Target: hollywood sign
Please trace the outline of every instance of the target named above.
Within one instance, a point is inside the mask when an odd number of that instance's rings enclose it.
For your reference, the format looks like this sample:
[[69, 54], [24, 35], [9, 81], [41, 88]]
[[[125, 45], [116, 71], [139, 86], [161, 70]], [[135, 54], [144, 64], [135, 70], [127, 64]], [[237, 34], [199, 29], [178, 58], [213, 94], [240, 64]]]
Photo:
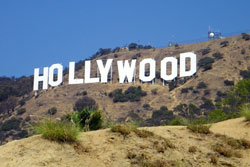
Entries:
[[[99, 73], [100, 73], [100, 77], [91, 77], [91, 61], [85, 61], [84, 78], [75, 78], [75, 62], [70, 62], [69, 67], [68, 84], [98, 83], [99, 82], [103, 83], [107, 83], [108, 81], [109, 72], [111, 71], [112, 76], [112, 67], [113, 59], [107, 59], [105, 66], [102, 60], [96, 60], [97, 65]], [[39, 82], [43, 83], [42, 89], [47, 90], [48, 86], [55, 87], [60, 85], [63, 81], [63, 66], [60, 64], [54, 64], [49, 67], [43, 67], [43, 75], [40, 75], [39, 68], [34, 68], [34, 79], [33, 90], [39, 90]], [[196, 73], [197, 69], [196, 56], [193, 52], [189, 52], [185, 53], [181, 53], [179, 61], [179, 76], [184, 77], [191, 76]], [[127, 83], [131, 83], [135, 81], [136, 69], [136, 59], [132, 59], [129, 64], [129, 60], [118, 60], [117, 63], [119, 79], [119, 83], [123, 83], [127, 80]], [[178, 60], [174, 57], [166, 57], [161, 60], [160, 65], [161, 70], [160, 75], [163, 81], [170, 81], [174, 79], [178, 76]], [[139, 80], [143, 82], [149, 82], [155, 79], [156, 75], [156, 61], [151, 58], [144, 58], [139, 64]], [[145, 76], [146, 65], [149, 65], [149, 75]], [[167, 68], [171, 63], [171, 74], [168, 75]], [[190, 62], [189, 70], [186, 68], [188, 58]], [[57, 77], [57, 79], [54, 78], [55, 74]]]

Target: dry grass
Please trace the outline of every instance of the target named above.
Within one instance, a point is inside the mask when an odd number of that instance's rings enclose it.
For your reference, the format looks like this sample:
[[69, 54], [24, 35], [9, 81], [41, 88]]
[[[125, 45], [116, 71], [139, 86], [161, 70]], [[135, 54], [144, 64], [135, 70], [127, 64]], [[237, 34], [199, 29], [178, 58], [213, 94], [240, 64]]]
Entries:
[[188, 150], [190, 153], [195, 153], [197, 151], [197, 147], [195, 146], [190, 146]]
[[149, 131], [143, 130], [135, 129], [133, 130], [135, 134], [139, 137], [143, 138], [152, 137], [154, 136], [154, 133]]
[[240, 115], [244, 117], [246, 121], [250, 122], [250, 104], [246, 105], [245, 105], [241, 107], [240, 111]]
[[148, 154], [144, 153], [139, 154], [137, 155], [134, 153], [128, 152], [128, 156], [127, 154], [128, 159], [132, 160], [131, 163], [131, 164], [135, 164], [139, 166], [140, 167], [161, 167], [172, 166], [170, 165], [174, 166], [178, 166], [177, 165], [176, 161], [166, 162], [168, 161], [160, 160], [151, 160], [152, 158]]
[[243, 157], [243, 154], [239, 151], [235, 151], [234, 153], [234, 157], [241, 158]]
[[219, 153], [219, 154], [224, 156], [227, 157], [232, 157], [233, 155], [233, 150], [232, 149], [228, 149], [228, 148], [222, 145], [218, 144], [216, 144], [213, 149], [215, 149], [213, 150]]
[[80, 132], [80, 129], [74, 125], [68, 122], [57, 121], [49, 119], [42, 122], [34, 125], [34, 127], [33, 127], [35, 132], [42, 135], [44, 138], [52, 141], [63, 142], [72, 143], [77, 142], [77, 139]]
[[111, 127], [111, 131], [114, 132], [120, 133], [121, 134], [125, 137], [131, 133], [134, 129], [133, 127], [127, 124], [118, 124], [120, 125], [115, 125]]
[[225, 143], [230, 146], [234, 149], [242, 149], [242, 148], [246, 149], [250, 149], [250, 141], [245, 139], [236, 139], [229, 137], [225, 135], [216, 134], [215, 137], [219, 138]]
[[214, 154], [213, 153], [210, 157], [210, 162], [216, 165], [218, 163], [218, 159], [216, 155]]
[[188, 124], [187, 128], [193, 132], [196, 133], [209, 134], [210, 132], [210, 130], [209, 130], [211, 126], [210, 125], [196, 124]]

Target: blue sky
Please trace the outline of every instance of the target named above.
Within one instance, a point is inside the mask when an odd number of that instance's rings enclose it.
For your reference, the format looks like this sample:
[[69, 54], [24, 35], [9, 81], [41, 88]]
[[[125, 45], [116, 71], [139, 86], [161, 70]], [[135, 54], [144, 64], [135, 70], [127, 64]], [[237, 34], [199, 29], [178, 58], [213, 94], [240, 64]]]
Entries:
[[227, 33], [250, 29], [249, 15], [250, 17], [250, 1], [246, 0], [239, 1], [233, 0], [211, 0], [207, 1], [189, 0], [174, 0], [170, 1], [164, 0], [129, 0], [125, 1], [113, 0], [47, 0], [40, 1], [27, 0], [0, 0], [0, 76], [13, 76], [32, 75], [34, 68], [39, 67], [41, 68], [56, 63], [61, 63], [66, 67], [69, 61], [78, 61], [89, 57], [100, 48], [113, 48], [117, 46], [123, 46], [132, 42], [136, 42], [142, 44], [150, 44], [156, 47], [161, 47], [166, 46], [170, 40], [182, 41], [196, 39], [202, 37], [206, 37], [209, 24], [215, 30]]

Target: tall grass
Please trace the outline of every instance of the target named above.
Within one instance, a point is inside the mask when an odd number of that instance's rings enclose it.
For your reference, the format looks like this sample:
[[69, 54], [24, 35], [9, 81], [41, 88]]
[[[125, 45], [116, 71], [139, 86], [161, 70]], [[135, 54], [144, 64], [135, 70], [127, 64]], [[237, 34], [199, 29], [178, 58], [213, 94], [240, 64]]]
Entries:
[[250, 104], [246, 105], [245, 105], [240, 108], [240, 115], [244, 117], [245, 117], [246, 122], [247, 121], [250, 121]]
[[35, 124], [33, 127], [35, 132], [42, 135], [44, 138], [52, 141], [63, 142], [71, 143], [77, 141], [80, 130], [78, 127], [69, 122], [63, 121], [57, 121], [49, 119], [50, 120], [44, 120], [43, 122]]

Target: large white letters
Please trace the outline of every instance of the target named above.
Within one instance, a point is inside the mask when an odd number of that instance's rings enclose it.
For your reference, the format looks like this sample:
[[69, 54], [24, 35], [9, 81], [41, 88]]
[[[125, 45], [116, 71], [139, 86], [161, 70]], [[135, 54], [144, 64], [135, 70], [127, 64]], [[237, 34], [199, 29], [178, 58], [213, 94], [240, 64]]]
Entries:
[[[180, 56], [180, 77], [192, 76], [195, 72], [196, 74], [196, 56], [195, 54], [191, 52], [186, 52], [188, 53], [181, 53]], [[190, 60], [190, 70], [188, 71], [186, 71], [186, 59], [189, 58]]]
[[133, 77], [135, 72], [136, 66], [136, 60], [134, 59], [132, 60], [131, 61], [131, 67], [129, 64], [128, 60], [125, 60], [125, 65], [123, 65], [123, 61], [117, 61], [118, 69], [119, 77], [119, 81], [120, 83], [124, 83], [125, 78], [127, 77], [129, 83], [131, 83], [133, 81]]
[[85, 81], [82, 79], [75, 79], [75, 62], [70, 62], [69, 65], [69, 84], [81, 84]]
[[106, 66], [104, 67], [102, 60], [97, 60], [97, 63], [99, 71], [101, 75], [101, 83], [107, 83], [107, 80], [108, 74], [110, 70], [112, 63], [113, 59], [108, 59], [106, 63]]
[[[168, 57], [164, 58], [161, 62], [161, 78], [167, 81], [172, 80], [177, 77], [177, 59], [173, 57]], [[169, 76], [166, 71], [167, 71], [167, 63], [171, 63], [171, 73]]]
[[[140, 62], [139, 78], [141, 81], [146, 82], [152, 81], [155, 77], [156, 64], [154, 59], [148, 58], [149, 59], [145, 59]], [[150, 65], [149, 72], [149, 76], [145, 76], [145, 68], [146, 64], [149, 64]]]
[[[108, 81], [109, 72], [113, 73], [112, 72], [112, 67], [113, 59], [107, 59], [105, 66], [102, 60], [96, 60], [97, 66], [98, 67], [96, 72], [100, 72], [100, 77], [91, 78], [91, 61], [85, 61], [84, 78], [75, 78], [75, 62], [69, 62], [69, 70], [68, 83], [71, 84], [96, 83], [100, 82], [103, 83], [107, 83]], [[43, 83], [42, 89], [48, 89], [48, 85], [55, 87], [59, 85], [63, 82], [63, 66], [60, 64], [54, 64], [49, 67], [43, 67], [43, 74], [39, 74], [39, 68], [34, 68], [34, 77], [33, 90], [39, 90], [39, 82]], [[130, 83], [135, 82], [136, 66], [137, 59], [132, 59], [131, 61], [127, 60], [118, 60], [117, 63], [118, 71], [119, 83], [124, 83], [126, 79]], [[185, 77], [194, 75], [197, 71], [197, 64], [196, 66], [197, 60], [196, 55], [192, 52], [189, 52], [180, 54], [179, 77]], [[166, 57], [160, 61], [160, 66], [161, 70], [160, 71], [161, 78], [166, 81], [170, 81], [174, 79], [178, 76], [178, 60], [174, 57]], [[143, 82], [149, 82], [155, 79], [156, 71], [156, 61], [151, 58], [146, 58], [141, 61], [139, 65], [139, 79]], [[145, 74], [147, 64], [149, 67], [149, 74], [147, 77]], [[189, 59], [190, 64], [188, 65], [189, 69], [187, 69], [187, 60]], [[54, 76], [56, 76], [55, 70], [57, 70], [57, 79], [55, 80]], [[171, 73], [167, 70], [171, 69]], [[168, 66], [171, 65], [171, 68]]]
[[[60, 85], [62, 83], [63, 79], [63, 66], [60, 64], [53, 64], [49, 69], [49, 85], [54, 87]], [[54, 78], [55, 74], [54, 73], [57, 68], [57, 79], [58, 80], [54, 81]]]

